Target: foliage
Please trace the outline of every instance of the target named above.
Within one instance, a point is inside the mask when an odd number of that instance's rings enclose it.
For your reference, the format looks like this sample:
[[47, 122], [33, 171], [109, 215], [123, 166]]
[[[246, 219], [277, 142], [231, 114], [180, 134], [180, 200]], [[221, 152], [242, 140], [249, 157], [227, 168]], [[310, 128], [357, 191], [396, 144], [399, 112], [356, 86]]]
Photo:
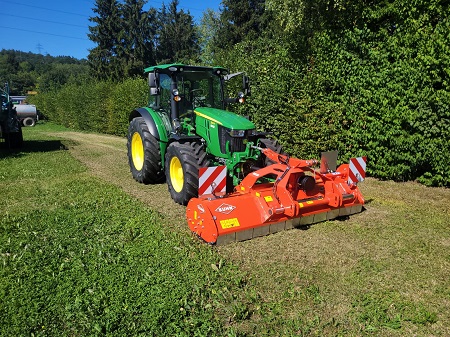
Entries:
[[99, 132], [125, 136], [128, 125], [128, 116], [133, 109], [146, 105], [148, 89], [146, 82], [139, 78], [130, 78], [119, 83], [111, 81], [89, 81], [82, 84], [67, 84], [59, 90], [52, 91], [47, 93], [41, 93], [29, 99], [34, 104], [36, 104], [46, 117], [51, 120], [64, 126], [81, 130], [89, 130]]
[[263, 33], [263, 31], [267, 29], [268, 22], [263, 0], [252, 0], [248, 1], [236, 0], [224, 0], [222, 3], [223, 8], [221, 12], [219, 25], [217, 31], [217, 36], [214, 42], [217, 50], [228, 50], [236, 44], [242, 41], [255, 39]]
[[96, 45], [90, 52], [88, 56], [93, 77], [97, 79], [120, 81], [125, 78], [142, 74], [142, 70], [147, 66], [159, 63], [184, 62], [194, 62], [198, 59], [199, 51], [198, 37], [193, 18], [190, 14], [178, 9], [179, 0], [172, 0], [167, 8], [163, 3], [159, 13], [153, 6], [145, 12], [143, 8], [147, 1], [143, 0], [127, 0], [122, 3], [115, 0], [97, 0], [93, 11], [97, 15], [89, 19], [94, 25], [89, 27], [90, 32], [89, 37]]
[[[328, 1], [306, 2], [288, 17], [284, 14], [278, 39], [262, 36], [259, 41], [244, 41], [234, 47], [232, 51], [217, 53], [217, 59], [235, 70], [246, 70], [251, 74], [253, 88], [248, 110], [237, 108], [242, 114], [251, 115], [260, 127], [272, 131], [293, 155], [318, 157], [320, 151], [338, 149], [344, 162], [353, 156], [367, 155], [369, 159], [368, 173], [379, 178], [400, 181], [417, 179], [427, 185], [450, 186], [450, 157], [446, 154], [450, 144], [449, 86], [450, 74], [448, 29], [450, 24], [447, 7], [438, 1], [429, 2], [383, 4], [367, 6], [362, 2], [343, 2], [332, 7]], [[309, 18], [298, 22], [299, 17]]]
[[121, 31], [121, 41], [118, 56], [125, 65], [124, 78], [142, 74], [142, 69], [155, 62], [154, 41], [154, 37], [156, 33], [156, 27], [155, 23], [156, 17], [156, 11], [153, 7], [147, 11], [142, 10], [146, 1], [142, 0], [126, 0], [122, 8], [123, 14], [123, 22], [124, 26]]
[[119, 45], [120, 41], [120, 33], [122, 29], [122, 19], [119, 12], [121, 7], [117, 0], [96, 0], [93, 11], [97, 15], [88, 19], [96, 25], [89, 26], [90, 33], [88, 35], [89, 39], [97, 45], [90, 51], [88, 58], [93, 78], [103, 79], [110, 78], [118, 78], [124, 74], [117, 59]]
[[86, 76], [88, 68], [84, 60], [78, 60], [74, 58], [66, 56], [61, 56], [55, 57], [48, 55], [44, 56], [39, 54], [14, 50], [8, 50], [2, 49], [0, 52], [0, 83], [9, 82], [11, 90], [11, 95], [26, 95], [28, 91], [33, 91], [37, 89], [44, 91], [56, 88], [72, 80], [76, 77], [81, 77]]
[[194, 27], [193, 17], [189, 13], [185, 13], [184, 10], [178, 10], [179, 0], [171, 0], [168, 10], [163, 3], [161, 10], [158, 14], [158, 24], [156, 44], [157, 48], [156, 57], [157, 55], [157, 62], [164, 63], [182, 62], [187, 63], [194, 63], [198, 58], [199, 52], [199, 48], [197, 31]]
[[312, 45], [313, 64], [306, 79], [318, 96], [327, 102], [339, 105], [345, 115], [330, 116], [342, 125], [341, 139], [337, 145], [344, 157], [366, 154], [369, 158], [368, 172], [377, 177], [402, 181], [416, 179], [430, 185], [450, 186], [450, 173], [444, 168], [450, 165], [450, 156], [443, 155], [450, 144], [449, 84], [450, 66], [448, 55], [450, 48], [447, 32], [450, 22], [448, 14], [444, 15], [445, 9], [437, 4], [428, 8], [417, 8], [412, 4], [397, 4], [393, 6], [365, 8], [357, 26], [339, 31], [324, 31], [317, 34]]
[[200, 59], [202, 64], [210, 66], [214, 64], [214, 51], [215, 41], [219, 27], [220, 14], [208, 8], [203, 14], [200, 23], [198, 27], [199, 42], [200, 48]]

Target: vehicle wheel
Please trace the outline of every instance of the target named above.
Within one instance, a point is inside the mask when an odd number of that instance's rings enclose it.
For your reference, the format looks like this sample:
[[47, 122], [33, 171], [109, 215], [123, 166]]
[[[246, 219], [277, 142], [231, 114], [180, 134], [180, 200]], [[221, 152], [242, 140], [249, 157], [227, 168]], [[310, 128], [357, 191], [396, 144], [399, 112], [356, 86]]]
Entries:
[[22, 122], [24, 126], [31, 126], [29, 127], [35, 126], [35, 120], [33, 118], [29, 117], [25, 118]]
[[[268, 148], [274, 151], [279, 154], [285, 154], [283, 150], [281, 145], [279, 144], [277, 140], [273, 140], [268, 138], [261, 138], [260, 140], [259, 138], [260, 146], [260, 147], [264, 148]], [[264, 155], [262, 155], [261, 158], [263, 167], [268, 166], [273, 164], [275, 163]]]
[[16, 149], [22, 147], [23, 143], [23, 136], [21, 128], [20, 127], [19, 132], [17, 132], [9, 133], [5, 134], [5, 142], [7, 147], [11, 149]]
[[138, 182], [146, 184], [154, 184], [163, 182], [165, 177], [162, 165], [160, 146], [158, 140], [152, 136], [143, 118], [139, 117], [133, 119], [130, 123], [128, 131], [127, 144], [128, 157], [130, 169], [133, 177]]
[[191, 198], [198, 196], [199, 168], [209, 166], [210, 163], [204, 150], [202, 144], [195, 142], [191, 143], [187, 142], [185, 143], [173, 142], [167, 149], [165, 159], [165, 171], [167, 179], [168, 189], [174, 201], [182, 205], [186, 205]]

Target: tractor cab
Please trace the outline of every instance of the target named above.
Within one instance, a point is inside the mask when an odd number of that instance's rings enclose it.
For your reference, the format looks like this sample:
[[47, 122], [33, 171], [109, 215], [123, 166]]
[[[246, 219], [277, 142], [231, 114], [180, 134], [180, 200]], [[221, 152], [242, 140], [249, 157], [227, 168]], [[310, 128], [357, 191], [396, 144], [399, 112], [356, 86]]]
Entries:
[[210, 67], [190, 66], [179, 64], [170, 64], [150, 67], [144, 70], [148, 75], [148, 79], [150, 90], [150, 96], [149, 107], [154, 110], [166, 112], [170, 117], [174, 133], [180, 133], [184, 118], [188, 118], [191, 123], [195, 116], [194, 111], [198, 108], [206, 107], [216, 109], [225, 110], [228, 103], [242, 101], [245, 94], [241, 92], [234, 98], [230, 98], [226, 97], [226, 82], [237, 75], [243, 75], [243, 90], [246, 94], [250, 93], [248, 78], [242, 73], [228, 75], [228, 71], [224, 68], [220, 67]]

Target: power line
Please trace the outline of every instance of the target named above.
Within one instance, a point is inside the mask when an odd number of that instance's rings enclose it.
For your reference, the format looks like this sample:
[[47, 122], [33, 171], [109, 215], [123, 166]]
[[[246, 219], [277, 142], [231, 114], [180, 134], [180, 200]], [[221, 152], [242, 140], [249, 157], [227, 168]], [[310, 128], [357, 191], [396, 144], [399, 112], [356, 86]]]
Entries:
[[[21, 3], [13, 1], [10, 1], [0, 0], [0, 2], [2, 2], [10, 4], [14, 4], [27, 7], [45, 10], [48, 11], [56, 12], [61, 13], [89, 18], [89, 16], [82, 14], [72, 12], [64, 11], [52, 8], [48, 8], [44, 7]], [[182, 9], [196, 11], [201, 12], [205, 11], [203, 9], [195, 8], [184, 6], [179, 6], [178, 8]], [[158, 5], [161, 6], [164, 4], [166, 5], [163, 0], [162, 2], [156, 1], [148, 1], [148, 3], [153, 3]], [[91, 3], [92, 5], [96, 5], [88, 0], [85, 0], [85, 1]]]
[[20, 16], [11, 14], [7, 14], [8, 17], [13, 17], [36, 21], [43, 22], [58, 24], [63, 25], [77, 27], [86, 28], [86, 26], [72, 24], [60, 22], [47, 20], [40, 19], [28, 17]]
[[65, 11], [55, 9], [51, 8], [48, 8], [37, 6], [26, 4], [20, 3], [13, 1], [9, 1], [0, 0], [0, 2], [4, 2], [10, 4], [14, 4], [18, 5], [32, 8], [41, 9], [49, 11], [57, 12], [67, 14], [85, 17], [89, 17], [83, 14], [76, 13]]
[[90, 41], [89, 39], [82, 38], [70, 36], [63, 35], [50, 33], [36, 31], [23, 29], [14, 27], [9, 27], [0, 25], [0, 28], [4, 28], [9, 29], [21, 31], [33, 33], [47, 35], [61, 37], [75, 39], [79, 40]]

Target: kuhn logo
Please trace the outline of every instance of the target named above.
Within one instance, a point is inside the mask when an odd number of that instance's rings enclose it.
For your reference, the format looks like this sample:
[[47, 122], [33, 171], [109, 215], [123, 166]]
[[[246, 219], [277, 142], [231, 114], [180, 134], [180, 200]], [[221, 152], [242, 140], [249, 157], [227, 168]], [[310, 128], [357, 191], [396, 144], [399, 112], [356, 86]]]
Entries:
[[219, 212], [225, 214], [229, 214], [237, 207], [227, 204], [223, 204], [221, 205], [214, 211]]
[[200, 204], [198, 205], [197, 206], [198, 210], [199, 208], [200, 213], [205, 213], [205, 211], [204, 207]]

